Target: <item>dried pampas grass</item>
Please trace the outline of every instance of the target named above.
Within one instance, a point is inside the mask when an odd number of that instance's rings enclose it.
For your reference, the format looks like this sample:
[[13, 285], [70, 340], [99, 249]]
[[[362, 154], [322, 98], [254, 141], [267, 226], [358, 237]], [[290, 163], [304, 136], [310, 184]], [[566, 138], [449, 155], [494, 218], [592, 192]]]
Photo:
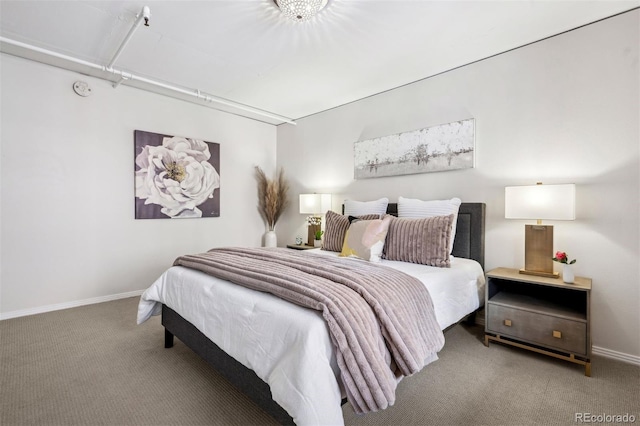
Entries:
[[289, 203], [288, 194], [289, 186], [284, 177], [284, 171], [282, 168], [278, 171], [276, 179], [272, 180], [268, 179], [262, 169], [257, 165], [255, 169], [258, 185], [258, 210], [261, 216], [265, 221], [270, 231], [274, 230], [275, 225], [281, 215]]

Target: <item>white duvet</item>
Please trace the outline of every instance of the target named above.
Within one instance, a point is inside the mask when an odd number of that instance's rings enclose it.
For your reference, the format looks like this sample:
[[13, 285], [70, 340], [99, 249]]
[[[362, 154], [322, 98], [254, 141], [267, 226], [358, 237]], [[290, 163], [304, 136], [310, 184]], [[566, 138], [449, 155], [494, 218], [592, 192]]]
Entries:
[[[138, 309], [138, 324], [161, 312], [161, 304], [165, 304], [177, 312], [227, 353], [253, 371], [270, 386], [273, 399], [289, 413], [297, 425], [343, 425], [343, 418], [340, 404], [343, 394], [333, 348], [326, 325], [321, 313], [294, 305], [269, 294], [251, 290], [185, 267], [171, 267], [142, 294]], [[428, 289], [432, 298], [438, 323], [444, 329], [478, 308], [483, 300], [484, 272], [476, 261], [452, 257], [451, 268], [438, 268], [402, 262], [382, 260], [382, 264], [405, 272], [418, 278]], [[317, 249], [308, 252], [330, 256], [339, 254]], [[363, 261], [355, 258], [346, 258], [345, 261]]]

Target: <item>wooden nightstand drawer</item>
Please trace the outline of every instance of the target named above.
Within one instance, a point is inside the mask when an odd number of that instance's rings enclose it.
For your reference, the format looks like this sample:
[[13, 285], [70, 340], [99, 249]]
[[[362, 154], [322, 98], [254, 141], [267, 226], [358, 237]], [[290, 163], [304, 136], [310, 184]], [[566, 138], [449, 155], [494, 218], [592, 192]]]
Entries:
[[521, 339], [548, 347], [583, 355], [587, 355], [587, 333], [586, 322], [570, 320], [523, 310], [510, 308], [489, 303], [487, 307], [487, 330], [494, 333]]

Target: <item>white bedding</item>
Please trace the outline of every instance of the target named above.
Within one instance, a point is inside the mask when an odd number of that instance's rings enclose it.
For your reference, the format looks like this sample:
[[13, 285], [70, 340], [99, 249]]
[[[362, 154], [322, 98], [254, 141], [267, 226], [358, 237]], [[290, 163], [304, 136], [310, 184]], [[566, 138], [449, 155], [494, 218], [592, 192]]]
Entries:
[[[252, 370], [270, 386], [273, 399], [291, 415], [297, 425], [343, 425], [343, 418], [340, 403], [343, 395], [333, 348], [325, 322], [320, 312], [299, 307], [269, 294], [251, 290], [185, 267], [171, 267], [142, 294], [138, 310], [138, 324], [161, 312], [161, 304], [165, 304], [177, 312], [227, 353]], [[438, 268], [396, 261], [381, 261], [384, 265], [403, 271], [420, 279], [430, 291], [438, 322], [443, 330], [480, 306], [484, 289], [484, 272], [476, 261], [452, 257], [451, 268]], [[338, 253], [316, 250], [306, 251], [311, 255], [337, 256]], [[363, 261], [355, 258], [348, 258], [344, 261]]]

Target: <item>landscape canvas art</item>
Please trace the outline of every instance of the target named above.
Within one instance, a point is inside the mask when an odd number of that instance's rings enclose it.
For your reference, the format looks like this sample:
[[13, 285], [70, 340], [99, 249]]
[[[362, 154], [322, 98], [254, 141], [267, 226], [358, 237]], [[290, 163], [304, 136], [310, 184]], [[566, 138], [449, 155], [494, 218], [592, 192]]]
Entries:
[[135, 157], [135, 219], [162, 219], [220, 217], [220, 148], [219, 144], [196, 139], [135, 130], [134, 135]]
[[357, 142], [354, 145], [354, 179], [359, 179], [443, 171], [470, 168], [474, 168], [474, 118], [445, 124]]

